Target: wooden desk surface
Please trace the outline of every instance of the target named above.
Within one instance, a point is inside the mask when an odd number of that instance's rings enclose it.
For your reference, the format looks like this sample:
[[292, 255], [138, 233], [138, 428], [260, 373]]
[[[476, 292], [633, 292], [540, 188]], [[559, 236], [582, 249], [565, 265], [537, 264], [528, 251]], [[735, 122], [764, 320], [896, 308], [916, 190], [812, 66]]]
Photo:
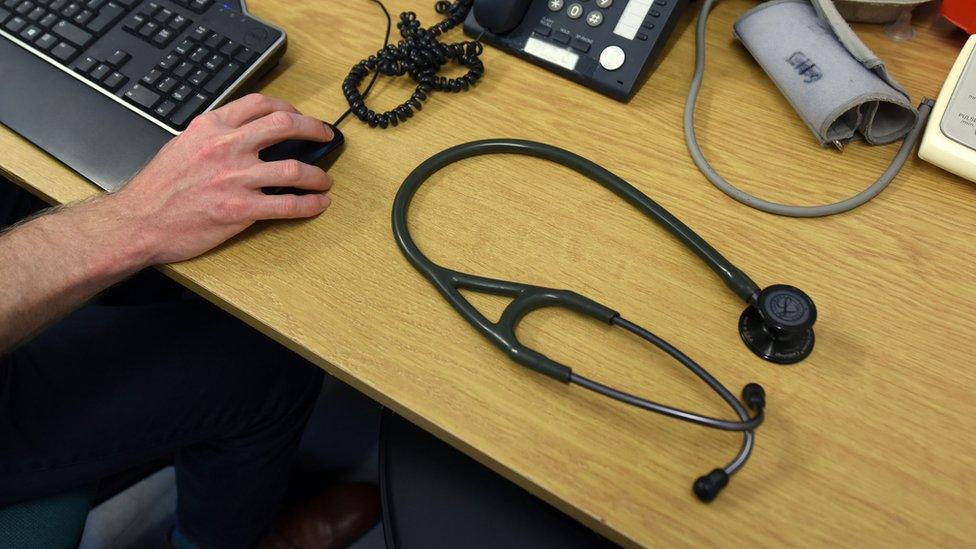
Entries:
[[[490, 48], [484, 55], [487, 76], [472, 93], [434, 96], [419, 116], [395, 130], [371, 130], [353, 119], [342, 126], [350, 145], [335, 166], [335, 204], [325, 216], [306, 222], [263, 223], [204, 258], [167, 268], [166, 272], [326, 369], [620, 543], [647, 545], [751, 544], [952, 545], [971, 544], [976, 528], [976, 405], [973, 345], [976, 341], [976, 269], [972, 268], [976, 214], [976, 186], [913, 158], [886, 192], [856, 212], [824, 219], [786, 219], [760, 213], [733, 202], [705, 181], [689, 158], [681, 135], [681, 112], [692, 68], [692, 13], [688, 13], [660, 67], [630, 104], [620, 104]], [[762, 362], [741, 345], [735, 325], [743, 306], [687, 249], [597, 185], [539, 160], [505, 157], [473, 159], [444, 170], [419, 193], [411, 217], [416, 239], [433, 260], [471, 272], [575, 290], [615, 308], [664, 337], [706, 366], [734, 391], [751, 380], [763, 383], [769, 395], [768, 420], [758, 433], [756, 453], [717, 502], [703, 506], [690, 493], [693, 478], [728, 461], [740, 443], [739, 435], [715, 432], [626, 407], [517, 367], [472, 330], [401, 257], [390, 232], [391, 199], [408, 171], [435, 152], [464, 141], [498, 136], [534, 139], [565, 147], [603, 164], [665, 205], [761, 284], [792, 283], [812, 294], [819, 308], [816, 352], [804, 363], [786, 368]], [[727, 0], [717, 7], [709, 33], [709, 64], [698, 123], [706, 152], [723, 174], [761, 196], [807, 204], [839, 199], [862, 189], [885, 167], [897, 148], [851, 145], [842, 153], [821, 149], [765, 75], [730, 35], [731, 23], [752, 2]], [[340, 82], [354, 62], [377, 49], [384, 23], [378, 8], [364, 0], [302, 2], [251, 0], [251, 11], [290, 30], [290, 48], [281, 66], [260, 88], [330, 120], [343, 111]], [[559, 311], [540, 311], [527, 319], [520, 337], [589, 376], [649, 397], [723, 416], [731, 413], [693, 376], [625, 334]], [[912, 44], [895, 44], [877, 27], [862, 27], [862, 34], [916, 99], [936, 95], [965, 37], [927, 24]], [[6, 129], [0, 129], [2, 171], [60, 203], [96, 193], [93, 187]], [[409, 86], [381, 80], [371, 103], [387, 107], [403, 100]], [[436, 21], [431, 2], [388, 1], [391, 11], [414, 8], [426, 24]], [[475, 296], [475, 302], [498, 314], [500, 301]]]

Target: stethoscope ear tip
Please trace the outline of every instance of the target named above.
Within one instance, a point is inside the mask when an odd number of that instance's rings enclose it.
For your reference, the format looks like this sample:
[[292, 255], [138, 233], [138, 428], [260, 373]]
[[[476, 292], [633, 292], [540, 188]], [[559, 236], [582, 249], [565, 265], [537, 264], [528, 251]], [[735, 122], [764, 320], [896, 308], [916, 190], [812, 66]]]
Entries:
[[799, 362], [809, 356], [813, 349], [815, 341], [814, 333], [812, 328], [817, 318], [817, 309], [811, 298], [805, 292], [795, 287], [781, 284], [770, 286], [760, 291], [740, 317], [739, 330], [742, 340], [749, 349], [765, 360], [779, 364], [791, 364]]
[[721, 491], [729, 482], [729, 474], [723, 469], [718, 468], [705, 475], [697, 478], [693, 486], [693, 491], [700, 501], [707, 503], [715, 499]]

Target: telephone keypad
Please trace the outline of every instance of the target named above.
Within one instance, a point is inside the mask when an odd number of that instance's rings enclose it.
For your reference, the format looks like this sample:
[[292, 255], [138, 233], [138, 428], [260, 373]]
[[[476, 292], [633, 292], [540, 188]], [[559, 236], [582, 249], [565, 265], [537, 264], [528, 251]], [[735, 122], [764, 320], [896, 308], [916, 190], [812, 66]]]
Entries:
[[509, 32], [496, 35], [480, 26], [473, 14], [469, 14], [464, 27], [466, 35], [483, 37], [484, 42], [523, 57], [546, 68], [620, 100], [628, 100], [644, 80], [664, 51], [669, 36], [690, 0], [536, 0], [531, 3], [520, 26]]

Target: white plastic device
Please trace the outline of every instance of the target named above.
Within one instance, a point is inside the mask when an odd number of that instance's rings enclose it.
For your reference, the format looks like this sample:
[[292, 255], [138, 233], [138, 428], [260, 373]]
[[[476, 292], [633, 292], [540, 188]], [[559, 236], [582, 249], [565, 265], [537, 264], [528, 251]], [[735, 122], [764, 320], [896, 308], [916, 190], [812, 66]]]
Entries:
[[973, 51], [976, 47], [976, 35], [972, 35], [968, 40], [948, 75], [928, 122], [918, 154], [920, 158], [972, 181], [976, 181], [976, 56]]

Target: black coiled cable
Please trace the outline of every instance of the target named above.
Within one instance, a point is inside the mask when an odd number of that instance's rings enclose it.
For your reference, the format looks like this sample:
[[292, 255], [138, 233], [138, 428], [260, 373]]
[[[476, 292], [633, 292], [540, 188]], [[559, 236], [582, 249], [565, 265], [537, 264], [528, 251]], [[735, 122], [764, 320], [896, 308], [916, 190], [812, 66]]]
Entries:
[[[484, 75], [484, 66], [480, 59], [483, 47], [479, 40], [447, 44], [440, 42], [439, 37], [463, 22], [475, 0], [439, 0], [435, 5], [435, 11], [447, 16], [438, 23], [428, 28], [422, 27], [414, 12], [401, 12], [397, 27], [402, 38], [395, 46], [387, 42], [380, 51], [356, 64], [345, 79], [342, 86], [343, 93], [349, 105], [349, 110], [337, 120], [337, 125], [349, 112], [372, 127], [386, 128], [404, 122], [421, 109], [431, 92], [439, 91], [456, 93], [467, 90]], [[393, 77], [408, 75], [417, 83], [417, 87], [408, 99], [396, 107], [383, 113], [378, 113], [366, 106], [365, 99], [377, 74]], [[464, 75], [454, 78], [438, 76], [439, 70], [450, 61], [469, 68]], [[373, 77], [365, 92], [360, 92], [359, 86], [371, 72]]]

